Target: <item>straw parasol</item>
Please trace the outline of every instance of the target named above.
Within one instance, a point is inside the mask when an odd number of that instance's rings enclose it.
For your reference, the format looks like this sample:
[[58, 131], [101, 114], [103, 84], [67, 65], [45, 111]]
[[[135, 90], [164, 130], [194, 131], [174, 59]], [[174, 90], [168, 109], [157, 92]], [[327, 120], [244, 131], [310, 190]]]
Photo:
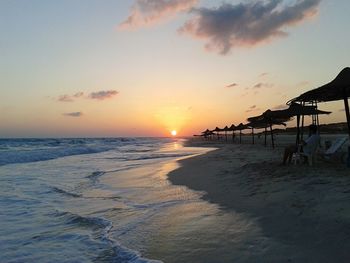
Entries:
[[225, 139], [227, 142], [227, 132], [231, 130], [230, 129], [228, 126], [226, 126], [222, 129], [225, 133]]
[[217, 138], [219, 141], [219, 132], [222, 131], [220, 128], [216, 127], [213, 131], [212, 129], [212, 132], [217, 132]]
[[254, 128], [259, 129], [260, 129], [264, 128], [265, 130], [264, 136], [265, 136], [264, 144], [266, 147], [267, 143], [267, 128], [269, 127], [270, 128], [271, 140], [273, 149], [274, 147], [274, 141], [272, 125], [282, 125], [286, 126], [285, 122], [290, 120], [290, 118], [285, 118], [287, 117], [281, 118], [275, 118], [267, 117], [266, 114], [269, 110], [268, 110], [261, 115], [253, 117], [248, 118], [249, 123], [247, 124], [252, 130], [252, 142], [254, 145]]
[[[304, 120], [304, 116], [313, 116], [313, 123], [319, 125], [318, 121], [318, 117], [319, 115], [330, 114], [331, 112], [326, 111], [318, 110], [316, 105], [302, 105], [294, 102], [289, 105], [289, 108], [282, 110], [271, 111], [269, 110], [265, 112], [266, 117], [269, 118], [278, 119], [280, 120], [284, 118], [291, 118], [295, 116], [297, 117], [297, 134], [296, 143], [298, 144], [300, 140], [300, 136], [302, 140], [303, 134]], [[301, 130], [300, 127], [300, 119], [302, 119]]]
[[[335, 79], [328, 83], [322, 86], [304, 93], [288, 102], [290, 103], [295, 102], [308, 103], [327, 102], [332, 101], [343, 100], [344, 104], [347, 122], [348, 128], [348, 133], [350, 138], [350, 113], [348, 99], [350, 96], [350, 68], [346, 67], [337, 75]], [[350, 168], [350, 145], [348, 148], [348, 160], [347, 164]]]
[[239, 130], [240, 138], [240, 144], [241, 142], [242, 130], [246, 129], [249, 127], [245, 124], [241, 123], [236, 127], [236, 130]]
[[297, 97], [289, 101], [288, 103], [299, 102], [327, 102], [332, 101], [343, 100], [344, 102], [345, 111], [347, 120], [349, 137], [350, 135], [350, 114], [348, 101], [348, 97], [350, 97], [350, 68], [346, 67], [339, 73], [335, 79], [328, 83], [318, 88], [309, 91], [304, 93]]
[[235, 135], [234, 131], [236, 130], [236, 127], [233, 123], [229, 128], [230, 131], [232, 131], [232, 143], [234, 140]]

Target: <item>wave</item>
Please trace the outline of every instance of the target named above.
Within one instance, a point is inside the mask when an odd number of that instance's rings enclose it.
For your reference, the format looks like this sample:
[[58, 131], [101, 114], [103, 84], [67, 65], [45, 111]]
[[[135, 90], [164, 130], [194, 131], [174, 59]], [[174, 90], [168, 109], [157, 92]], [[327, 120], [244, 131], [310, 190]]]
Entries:
[[82, 195], [80, 194], [69, 192], [60, 188], [56, 187], [51, 187], [51, 189], [55, 192], [71, 197], [78, 198], [78, 197], [82, 197]]
[[104, 243], [109, 246], [112, 253], [109, 253], [107, 257], [105, 256], [97, 257], [98, 261], [109, 262], [117, 262], [140, 263], [162, 263], [162, 261], [154, 260], [147, 259], [142, 257], [138, 252], [125, 247], [109, 237], [109, 233], [113, 227], [112, 222], [106, 219], [98, 217], [93, 217], [83, 216], [68, 212], [64, 212], [56, 211], [54, 216], [60, 217], [65, 220], [65, 224], [72, 225], [79, 227], [90, 228], [93, 232], [92, 238], [96, 240]]
[[130, 161], [145, 160], [153, 159], [170, 158], [178, 158], [187, 156], [192, 155], [194, 154], [192, 153], [180, 153], [178, 154], [154, 154], [142, 156], [138, 156], [126, 157], [126, 160]]
[[96, 171], [87, 176], [85, 177], [93, 180], [95, 180], [106, 173], [107, 172], [101, 171]]
[[166, 142], [166, 140], [146, 138], [76, 138], [72, 139], [0, 139], [0, 166], [8, 164], [33, 162], [49, 160], [67, 156], [98, 153], [116, 149], [123, 153], [145, 153]]
[[63, 148], [49, 149], [26, 150], [12, 151], [4, 151], [0, 152], [0, 165], [15, 163], [22, 163], [42, 161], [54, 159], [66, 156], [97, 153], [107, 151], [112, 149], [112, 147], [100, 147], [96, 148], [88, 147], [72, 147], [68, 148], [64, 147]]

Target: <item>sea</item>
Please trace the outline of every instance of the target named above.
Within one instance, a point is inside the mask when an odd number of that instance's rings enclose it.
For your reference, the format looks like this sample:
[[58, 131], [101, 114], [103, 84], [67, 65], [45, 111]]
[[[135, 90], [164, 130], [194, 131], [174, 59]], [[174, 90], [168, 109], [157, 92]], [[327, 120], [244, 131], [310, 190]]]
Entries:
[[254, 255], [256, 244], [262, 242], [256, 238], [260, 230], [254, 221], [244, 215], [227, 211], [202, 199], [204, 193], [192, 190], [184, 186], [172, 185], [166, 176], [169, 172], [179, 167], [178, 160], [207, 152], [213, 149], [188, 147], [184, 146], [185, 139], [177, 138], [93, 138], [51, 139], [0, 139], [0, 262], [204, 262], [232, 262], [232, 258], [238, 259], [247, 255]]

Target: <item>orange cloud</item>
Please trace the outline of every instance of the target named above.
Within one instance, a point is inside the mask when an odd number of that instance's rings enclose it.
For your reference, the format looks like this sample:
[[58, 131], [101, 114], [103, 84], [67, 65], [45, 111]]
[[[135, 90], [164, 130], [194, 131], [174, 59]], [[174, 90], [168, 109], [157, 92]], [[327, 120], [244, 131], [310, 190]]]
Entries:
[[125, 30], [136, 29], [142, 27], [150, 26], [175, 16], [177, 13], [186, 11], [190, 10], [193, 6], [197, 4], [198, 0], [137, 0], [131, 9], [131, 13], [126, 20], [119, 24], [118, 29]]

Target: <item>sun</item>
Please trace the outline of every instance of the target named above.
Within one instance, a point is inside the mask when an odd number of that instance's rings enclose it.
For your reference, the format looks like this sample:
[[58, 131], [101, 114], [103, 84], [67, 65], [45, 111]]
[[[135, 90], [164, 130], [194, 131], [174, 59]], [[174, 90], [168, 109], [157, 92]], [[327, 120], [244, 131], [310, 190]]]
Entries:
[[177, 135], [177, 131], [176, 130], [172, 130], [171, 133], [172, 136], [176, 136]]

